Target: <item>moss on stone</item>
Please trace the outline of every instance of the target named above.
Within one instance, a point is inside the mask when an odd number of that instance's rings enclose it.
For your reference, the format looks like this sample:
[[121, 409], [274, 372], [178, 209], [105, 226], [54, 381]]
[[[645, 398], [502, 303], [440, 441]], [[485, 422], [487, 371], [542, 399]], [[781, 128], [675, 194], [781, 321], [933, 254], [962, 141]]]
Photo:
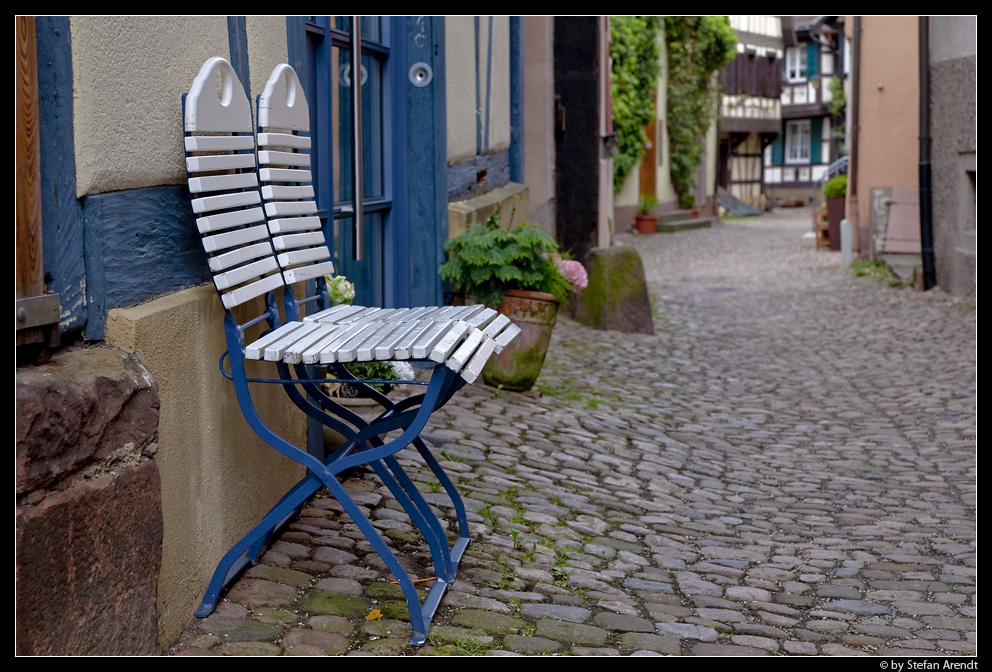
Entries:
[[372, 604], [371, 600], [364, 597], [360, 597], [333, 595], [319, 591], [310, 591], [298, 602], [298, 608], [302, 611], [312, 614], [337, 615], [349, 618], [363, 618]]
[[583, 324], [601, 329], [615, 329], [628, 332], [653, 333], [651, 322], [651, 311], [642, 261], [634, 248], [618, 246], [611, 248], [597, 248], [591, 251], [587, 259], [589, 279], [588, 287], [583, 291], [576, 306], [576, 319]]

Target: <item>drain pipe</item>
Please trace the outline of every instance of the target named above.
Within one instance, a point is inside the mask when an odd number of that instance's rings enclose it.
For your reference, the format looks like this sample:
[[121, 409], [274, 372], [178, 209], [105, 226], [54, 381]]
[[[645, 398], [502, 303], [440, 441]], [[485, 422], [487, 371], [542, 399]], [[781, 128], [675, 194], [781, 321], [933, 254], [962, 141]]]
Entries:
[[932, 289], [936, 285], [933, 232], [930, 142], [930, 101], [929, 78], [929, 17], [922, 15], [919, 19], [919, 86], [920, 92], [919, 107], [919, 137], [920, 141], [919, 160], [919, 197], [921, 244], [924, 290]]
[[[863, 248], [861, 242], [861, 228], [858, 201], [858, 183], [857, 178], [859, 158], [858, 146], [859, 130], [860, 78], [860, 58], [861, 16], [854, 16], [853, 44], [851, 52], [852, 60], [850, 67], [850, 106], [848, 112], [849, 144], [848, 151], [849, 159], [847, 188], [848, 202], [847, 215], [852, 225], [853, 234], [857, 236], [857, 247], [860, 258], [866, 258], [871, 255], [870, 244]], [[868, 242], [872, 239], [868, 236]]]

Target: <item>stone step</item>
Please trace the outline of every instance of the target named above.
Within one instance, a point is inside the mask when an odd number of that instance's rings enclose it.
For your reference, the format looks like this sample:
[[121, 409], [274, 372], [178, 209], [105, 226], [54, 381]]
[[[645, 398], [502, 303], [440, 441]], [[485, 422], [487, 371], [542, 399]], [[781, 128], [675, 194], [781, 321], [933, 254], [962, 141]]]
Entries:
[[713, 221], [719, 219], [715, 217], [706, 216], [693, 219], [690, 215], [690, 218], [671, 221], [663, 221], [660, 217], [657, 226], [657, 232], [662, 233], [668, 233], [693, 229], [708, 228], [712, 226]]
[[691, 210], [672, 210], [674, 211], [669, 211], [658, 213], [658, 218], [659, 222], [665, 222], [665, 223], [682, 221], [694, 219]]

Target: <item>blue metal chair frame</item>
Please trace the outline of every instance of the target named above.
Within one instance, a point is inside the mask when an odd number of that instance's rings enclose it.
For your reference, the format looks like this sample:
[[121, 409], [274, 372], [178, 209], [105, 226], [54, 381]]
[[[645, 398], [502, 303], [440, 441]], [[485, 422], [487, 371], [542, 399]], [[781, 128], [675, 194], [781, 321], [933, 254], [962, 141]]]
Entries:
[[[342, 381], [351, 381], [383, 407], [383, 413], [369, 424], [331, 399], [307, 374], [305, 366], [295, 365], [295, 377], [287, 364], [277, 363], [279, 377], [268, 382], [284, 385], [291, 400], [307, 415], [347, 437], [346, 444], [322, 461], [281, 437], [263, 422], [252, 399], [243, 357], [230, 356], [231, 374], [238, 402], [246, 421], [255, 433], [277, 451], [306, 467], [309, 474], [290, 489], [262, 520], [227, 552], [217, 567], [195, 616], [205, 617], [212, 613], [222, 589], [247, 566], [256, 562], [274, 533], [298, 514], [307, 500], [322, 486], [326, 486], [379, 554], [402, 588], [408, 606], [413, 630], [412, 644], [424, 645], [431, 621], [443, 594], [454, 580], [460, 559], [469, 543], [467, 513], [460, 494], [419, 436], [433, 412], [449, 400], [466, 382], [444, 365], [436, 364], [425, 393], [395, 403], [341, 367], [337, 369]], [[422, 606], [414, 584], [380, 535], [335, 477], [345, 469], [368, 464], [402, 506], [426, 540], [432, 556], [436, 578]], [[394, 456], [409, 444], [415, 447], [452, 501], [460, 533], [450, 550], [443, 526]], [[239, 325], [229, 310], [224, 314], [228, 353], [243, 353], [245, 325]], [[279, 327], [274, 297], [269, 294], [267, 315], [271, 328]], [[379, 436], [402, 428], [402, 435], [384, 444]], [[290, 288], [286, 289], [287, 313], [291, 313], [293, 300]], [[302, 395], [296, 386], [301, 386], [313, 401]]]
[[[211, 614], [223, 589], [247, 566], [256, 563], [276, 532], [300, 513], [307, 500], [322, 486], [327, 487], [385, 563], [400, 585], [408, 607], [413, 632], [411, 640], [414, 645], [424, 645], [431, 621], [445, 591], [455, 579], [460, 560], [469, 542], [467, 514], [461, 497], [420, 436], [432, 414], [443, 405], [465, 384], [464, 378], [443, 363], [426, 362], [434, 368], [425, 392], [395, 403], [369, 385], [374, 382], [357, 378], [340, 364], [334, 364], [340, 381], [356, 386], [361, 395], [375, 400], [384, 410], [370, 423], [339, 405], [321, 387], [322, 380], [313, 380], [305, 365], [274, 361], [278, 377], [262, 380], [248, 378], [245, 367], [245, 330], [265, 321], [270, 331], [283, 325], [274, 293], [264, 292], [265, 311], [241, 325], [226, 306], [224, 322], [227, 351], [220, 359], [221, 372], [232, 381], [240, 409], [249, 426], [264, 442], [307, 469], [307, 475], [285, 493], [277, 504], [223, 556], [214, 572], [196, 616], [205, 617]], [[343, 470], [368, 464], [398, 502], [425, 539], [430, 551], [436, 579], [422, 604], [414, 584], [385, 541], [336, 478]], [[323, 460], [286, 440], [263, 422], [252, 398], [250, 384], [267, 383], [282, 385], [291, 401], [310, 418], [346, 437], [346, 443]], [[395, 456], [410, 445], [417, 450], [452, 502], [458, 525], [458, 535], [450, 546], [442, 524]], [[282, 282], [286, 322], [299, 322], [301, 305], [314, 304], [320, 309], [329, 307], [323, 277], [316, 278], [316, 293], [297, 302], [291, 287]], [[229, 64], [219, 70], [227, 79], [236, 79]], [[398, 431], [400, 436], [384, 441], [385, 434]], [[200, 74], [206, 73], [210, 64], [223, 59], [210, 59]], [[230, 373], [224, 371], [224, 359], [229, 359]], [[251, 150], [235, 151], [236, 157]]]

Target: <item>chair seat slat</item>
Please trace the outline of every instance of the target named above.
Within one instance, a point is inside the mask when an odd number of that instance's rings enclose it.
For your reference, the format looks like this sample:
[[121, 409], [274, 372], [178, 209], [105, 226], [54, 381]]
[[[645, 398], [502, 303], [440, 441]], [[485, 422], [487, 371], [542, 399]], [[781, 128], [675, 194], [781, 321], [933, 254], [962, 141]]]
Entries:
[[328, 351], [328, 346], [349, 328], [342, 325], [320, 325], [327, 330], [324, 336], [318, 341], [305, 350], [301, 355], [302, 362], [305, 364], [333, 363], [335, 359], [334, 353]]
[[469, 306], [455, 307], [456, 311], [447, 316], [451, 319], [455, 319], [463, 321], [466, 321], [476, 314], [486, 309], [485, 305], [478, 304]]
[[304, 321], [318, 321], [332, 324], [337, 323], [338, 319], [358, 312], [365, 309], [363, 307], [346, 304], [340, 304], [306, 317]]
[[463, 318], [470, 326], [482, 329], [490, 323], [499, 314], [494, 309], [486, 308], [467, 319]]
[[436, 321], [436, 317], [439, 310], [435, 307], [416, 307], [408, 309], [403, 309], [407, 311], [403, 317], [404, 321], [421, 320], [428, 319], [432, 321]]
[[389, 311], [376, 307], [365, 307], [359, 312], [351, 315], [339, 321], [339, 322], [351, 324], [366, 323], [373, 319], [379, 319], [388, 314]]
[[402, 322], [391, 320], [382, 324], [377, 332], [360, 346], [356, 352], [356, 361], [372, 361], [375, 357], [375, 347], [393, 334], [396, 330], [402, 326]]
[[410, 359], [413, 355], [414, 346], [435, 324], [429, 320], [419, 320], [414, 322], [415, 328], [408, 333], [397, 345], [394, 355], [396, 359], [403, 360]]
[[465, 322], [457, 321], [435, 346], [428, 357], [434, 361], [440, 363], [444, 362], [461, 341], [470, 328]]
[[317, 328], [303, 335], [287, 348], [283, 358], [285, 362], [292, 364], [300, 363], [304, 353], [316, 343], [325, 338], [334, 332], [336, 328], [329, 325], [317, 325]]
[[214, 155], [204, 156], [187, 157], [186, 160], [187, 171], [191, 173], [226, 170], [255, 168], [255, 158], [253, 154], [243, 153], [245, 154]]
[[389, 309], [390, 312], [382, 318], [383, 321], [396, 322], [405, 322], [409, 321], [410, 316], [414, 313], [415, 309], [409, 308], [401, 308], [397, 309]]
[[310, 155], [305, 153], [288, 152], [269, 150], [262, 150], [258, 152], [258, 161], [259, 165], [274, 166], [310, 166]]
[[201, 234], [205, 234], [255, 222], [264, 221], [264, 210], [260, 207], [215, 214], [197, 218], [196, 222], [198, 229]]
[[485, 338], [483, 333], [477, 329], [469, 327], [470, 330], [465, 339], [454, 353], [446, 360], [445, 364], [454, 371], [458, 372], [471, 357], [482, 343], [483, 339]]
[[296, 148], [301, 149], [310, 149], [311, 145], [311, 138], [307, 136], [296, 135], [292, 134], [269, 132], [262, 132], [257, 134], [257, 142], [258, 146], [279, 146]]
[[327, 275], [333, 275], [334, 271], [333, 262], [328, 261], [322, 263], [283, 271], [284, 276], [287, 284], [294, 284], [298, 282], [312, 279]]
[[454, 323], [449, 321], [445, 322], [435, 322], [429, 330], [424, 333], [418, 341], [414, 344], [412, 352], [412, 357], [416, 359], [425, 359], [434, 347], [443, 337], [446, 332], [451, 329]]
[[201, 177], [190, 177], [188, 184], [191, 193], [198, 193], [236, 189], [253, 188], [258, 186], [257, 177], [255, 173], [241, 173], [243, 174], [220, 175]]
[[483, 341], [469, 362], [462, 368], [461, 375], [467, 382], [472, 383], [476, 380], [487, 362], [495, 350], [495, 342], [487, 336], [483, 336]]
[[251, 135], [233, 135], [229, 136], [187, 136], [183, 139], [186, 152], [203, 151], [222, 151], [231, 152], [239, 150], [243, 150], [254, 149], [254, 144]]
[[356, 334], [348, 341], [337, 349], [337, 358], [339, 362], [350, 362], [356, 360], [357, 351], [369, 338], [373, 337], [380, 327], [378, 323], [367, 324]]
[[304, 326], [267, 345], [264, 349], [263, 357], [267, 361], [277, 361], [281, 360], [287, 350], [301, 338], [316, 329], [318, 325], [312, 325], [304, 324]]
[[206, 252], [211, 253], [234, 246], [246, 244], [265, 239], [268, 237], [266, 226], [263, 224], [260, 225], [228, 232], [216, 234], [203, 239], [203, 245]]
[[448, 306], [440, 308], [436, 319], [453, 321], [458, 319], [459, 313], [466, 307], [460, 306]]
[[520, 327], [514, 324], [510, 324], [497, 336], [496, 340], [498, 351], [499, 351], [515, 338], [521, 331]]
[[305, 325], [301, 322], [295, 321], [286, 324], [262, 336], [245, 348], [245, 357], [249, 359], [256, 360], [260, 359], [266, 346], [282, 338]]
[[325, 342], [320, 353], [319, 359], [320, 363], [332, 363], [336, 361], [345, 361], [340, 358], [340, 350], [343, 346], [370, 325], [342, 325], [344, 328], [338, 331], [333, 339]]
[[379, 361], [385, 361], [393, 358], [395, 351], [398, 346], [409, 333], [417, 327], [417, 323], [408, 323], [402, 323], [399, 329], [395, 330], [389, 337], [376, 346], [375, 351], [375, 359]]
[[495, 338], [510, 321], [506, 315], [499, 314], [485, 327], [484, 332], [489, 338]]
[[260, 196], [257, 191], [246, 191], [236, 193], [198, 198], [192, 200], [192, 206], [195, 214], [200, 214], [214, 211], [246, 206], [256, 205], [261, 202]]
[[250, 245], [227, 252], [213, 257], [208, 260], [208, 264], [212, 272], [217, 273], [222, 272], [237, 265], [266, 256], [272, 255], [272, 248], [268, 241], [255, 244]]

